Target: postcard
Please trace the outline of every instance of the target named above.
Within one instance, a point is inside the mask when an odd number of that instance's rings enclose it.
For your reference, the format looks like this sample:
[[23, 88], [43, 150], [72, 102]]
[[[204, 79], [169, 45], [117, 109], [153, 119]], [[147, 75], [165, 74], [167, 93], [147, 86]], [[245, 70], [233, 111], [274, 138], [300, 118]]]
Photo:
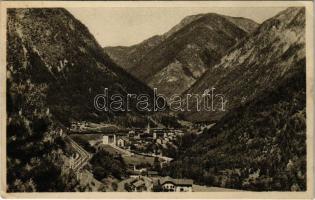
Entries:
[[309, 1], [85, 1], [2, 1], [1, 6], [1, 96], [0, 104], [1, 112], [1, 197], [6, 198], [57, 198], [156, 199], [262, 198], [269, 199], [296, 198], [313, 198], [313, 169], [314, 79], [313, 2]]

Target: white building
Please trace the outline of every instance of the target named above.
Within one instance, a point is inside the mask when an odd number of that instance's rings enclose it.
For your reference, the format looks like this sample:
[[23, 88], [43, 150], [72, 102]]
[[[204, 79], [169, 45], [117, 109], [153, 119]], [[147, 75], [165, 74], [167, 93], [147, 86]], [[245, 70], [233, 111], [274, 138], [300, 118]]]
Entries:
[[146, 130], [145, 129], [144, 133], [149, 134], [150, 134], [151, 130], [150, 129], [150, 123], [148, 123]]
[[104, 135], [102, 139], [103, 144], [107, 144], [107, 145], [111, 144], [112, 145], [116, 145], [116, 135], [115, 134], [113, 135]]
[[165, 177], [160, 180], [160, 184], [162, 188], [163, 191], [176, 192], [192, 192], [192, 190], [193, 180], [189, 179], [174, 179], [170, 177]]
[[119, 138], [117, 141], [117, 146], [121, 147], [125, 147], [127, 145], [128, 141], [127, 139], [123, 138]]

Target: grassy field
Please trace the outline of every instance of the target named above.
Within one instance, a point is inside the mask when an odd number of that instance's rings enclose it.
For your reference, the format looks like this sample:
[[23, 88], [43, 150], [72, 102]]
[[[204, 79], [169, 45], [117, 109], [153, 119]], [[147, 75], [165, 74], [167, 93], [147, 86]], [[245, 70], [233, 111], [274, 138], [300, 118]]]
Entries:
[[115, 155], [118, 154], [122, 155], [123, 153], [120, 151], [116, 149], [109, 145], [102, 145], [102, 149], [110, 153], [111, 154]]
[[102, 147], [103, 149], [111, 154], [115, 155], [118, 154], [122, 155], [123, 158], [126, 164], [139, 165], [139, 164], [148, 163], [152, 165], [153, 165], [154, 161], [154, 157], [145, 156], [136, 154], [134, 155], [129, 156], [122, 152], [117, 149], [116, 149], [109, 145], [103, 145]]
[[123, 158], [126, 163], [126, 164], [130, 164], [137, 165], [144, 163], [148, 163], [152, 165], [153, 165], [154, 161], [154, 157], [151, 157], [139, 155], [134, 155], [132, 156], [123, 156]]

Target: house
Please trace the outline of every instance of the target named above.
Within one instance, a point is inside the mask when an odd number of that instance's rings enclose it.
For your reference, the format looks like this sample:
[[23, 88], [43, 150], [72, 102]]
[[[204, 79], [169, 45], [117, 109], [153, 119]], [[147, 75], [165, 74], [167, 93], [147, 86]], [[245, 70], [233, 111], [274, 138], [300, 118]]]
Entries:
[[174, 179], [170, 177], [166, 177], [161, 179], [158, 182], [162, 191], [167, 192], [192, 192], [193, 179]]
[[90, 140], [88, 141], [91, 146], [96, 146], [97, 144], [98, 142], [99, 144], [99, 140]]
[[156, 171], [148, 171], [147, 174], [149, 177], [154, 177], [158, 176], [158, 172]]
[[169, 132], [168, 135], [170, 136], [174, 136], [176, 134], [173, 132]]
[[175, 134], [177, 135], [181, 135], [179, 136], [184, 135], [184, 132], [181, 130], [175, 130]]
[[135, 131], [133, 130], [131, 130], [127, 133], [130, 135], [134, 135], [135, 133]]
[[147, 189], [144, 181], [142, 180], [137, 180], [131, 183], [131, 188], [133, 192], [142, 192], [147, 190], [145, 189]]
[[162, 144], [162, 139], [158, 138], [156, 141], [156, 143], [161, 144]]
[[126, 146], [125, 145], [125, 141], [121, 138], [120, 137], [117, 141], [117, 146], [122, 147]]
[[139, 171], [128, 170], [129, 176], [130, 178], [134, 178], [139, 179], [140, 178], [142, 173]]
[[117, 146], [121, 147], [125, 147], [127, 145], [128, 141], [128, 139], [124, 138], [119, 138], [117, 141]]
[[147, 173], [147, 168], [143, 168], [137, 169], [135, 165], [134, 166], [133, 171], [138, 173], [143, 174]]
[[139, 134], [135, 134], [133, 137], [133, 139], [138, 140], [140, 139], [140, 134], [138, 133]]
[[156, 128], [151, 131], [157, 136], [155, 137], [158, 137], [163, 136], [164, 132], [164, 129], [162, 128]]

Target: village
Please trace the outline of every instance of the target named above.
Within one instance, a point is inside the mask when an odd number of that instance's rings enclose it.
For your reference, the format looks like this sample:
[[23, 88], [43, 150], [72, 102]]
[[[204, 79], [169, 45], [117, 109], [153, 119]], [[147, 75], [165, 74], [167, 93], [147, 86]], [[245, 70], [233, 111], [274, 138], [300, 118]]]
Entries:
[[[121, 156], [128, 166], [128, 176], [118, 183], [117, 191], [121, 191], [138, 192], [149, 191], [186, 192], [193, 192], [193, 180], [189, 179], [174, 179], [170, 177], [164, 177], [159, 174], [159, 169], [169, 164], [174, 158], [165, 155], [167, 149], [177, 148], [176, 143], [175, 145], [177, 139], [185, 134], [185, 130], [162, 127], [151, 127], [149, 122], [145, 128], [134, 128], [127, 130], [112, 131], [116, 129], [115, 127], [106, 125], [106, 130], [112, 130], [110, 131], [96, 131], [95, 126], [92, 124], [85, 122], [81, 122], [77, 123], [73, 123], [71, 127], [71, 132], [78, 133], [82, 137], [87, 137], [88, 143], [98, 151], [103, 150], [117, 156]], [[92, 135], [87, 133], [87, 130], [97, 132]]]

